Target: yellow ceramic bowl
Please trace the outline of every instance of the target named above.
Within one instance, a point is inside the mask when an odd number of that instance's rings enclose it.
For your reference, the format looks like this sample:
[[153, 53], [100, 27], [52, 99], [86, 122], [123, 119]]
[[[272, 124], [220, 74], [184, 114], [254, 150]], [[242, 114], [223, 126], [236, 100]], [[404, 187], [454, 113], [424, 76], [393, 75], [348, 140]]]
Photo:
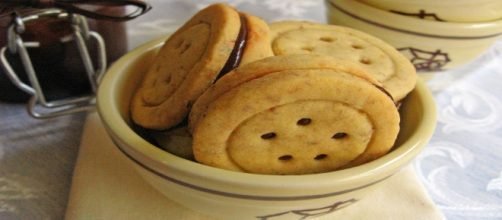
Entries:
[[[460, 23], [440, 22], [418, 19], [393, 13], [370, 6], [354, 0], [326, 0], [328, 13], [329, 23], [351, 27], [365, 32], [380, 38], [396, 48], [408, 57], [415, 66], [418, 72], [425, 73], [433, 73], [454, 68], [469, 63], [480, 55], [498, 39], [502, 34], [502, 19], [497, 21], [477, 23]], [[420, 74], [424, 76], [430, 77], [430, 74]]]
[[389, 11], [405, 14], [412, 16], [421, 17], [427, 19], [443, 21], [462, 22], [481, 22], [502, 19], [502, 1], [498, 0], [358, 0], [372, 6]]
[[[402, 109], [402, 129], [394, 150], [381, 158], [360, 166], [339, 171], [319, 174], [287, 176], [249, 174], [214, 168], [178, 157], [152, 145], [143, 139], [131, 129], [128, 109], [129, 101], [141, 78], [148, 68], [163, 39], [159, 39], [145, 44], [122, 57], [108, 70], [99, 87], [97, 97], [99, 114], [109, 134], [118, 148], [131, 162], [144, 179], [160, 192], [170, 199], [194, 210], [224, 219], [255, 219], [268, 216], [287, 214], [296, 210], [311, 210], [320, 209], [315, 213], [325, 210], [334, 211], [351, 204], [363, 198], [365, 194], [385, 183], [387, 179], [412, 160], [424, 147], [432, 135], [436, 122], [435, 105], [430, 92], [422, 82], [418, 82], [417, 87], [406, 100]], [[335, 207], [330, 209], [325, 207]]]

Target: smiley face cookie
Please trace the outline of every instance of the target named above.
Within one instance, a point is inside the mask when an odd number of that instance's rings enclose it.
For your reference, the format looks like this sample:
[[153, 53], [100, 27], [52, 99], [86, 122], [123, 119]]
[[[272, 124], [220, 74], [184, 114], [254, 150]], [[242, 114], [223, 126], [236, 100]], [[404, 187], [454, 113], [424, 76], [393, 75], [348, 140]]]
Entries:
[[[399, 115], [393, 101], [364, 71], [353, 65], [344, 64], [337, 67], [330, 57], [310, 55], [272, 57], [243, 66], [226, 75], [201, 97], [211, 97], [206, 105], [196, 102], [193, 109], [201, 112], [193, 125], [193, 147], [195, 159], [200, 162], [212, 166], [238, 171], [267, 174], [300, 174], [326, 172], [356, 165], [375, 159], [388, 152], [396, 139], [399, 128]], [[244, 80], [235, 76], [239, 73], [251, 73]], [[206, 93], [217, 93], [211, 96]]]
[[234, 9], [224, 4], [214, 4], [197, 13], [170, 37], [165, 42], [154, 61], [151, 67], [145, 75], [131, 102], [131, 118], [137, 124], [145, 128], [161, 130], [167, 129], [181, 122], [187, 115], [192, 104], [216, 79], [239, 65], [272, 55], [269, 43], [269, 30], [267, 24], [259, 18], [238, 12]]
[[350, 28], [338, 26], [298, 21], [283, 21], [270, 24], [271, 34], [271, 43], [272, 49], [275, 55], [297, 54], [306, 54], [315, 53], [328, 55], [340, 59], [358, 64], [363, 68], [382, 84], [385, 89], [391, 94], [396, 102], [402, 99], [414, 88], [416, 81], [416, 72], [412, 64], [401, 54], [394, 48], [381, 40], [362, 32]]

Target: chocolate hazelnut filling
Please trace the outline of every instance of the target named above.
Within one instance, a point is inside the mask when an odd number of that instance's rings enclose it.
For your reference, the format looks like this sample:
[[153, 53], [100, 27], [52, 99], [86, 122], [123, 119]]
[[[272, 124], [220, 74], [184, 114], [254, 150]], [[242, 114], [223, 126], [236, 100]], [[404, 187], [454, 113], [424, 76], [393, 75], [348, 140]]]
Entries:
[[394, 99], [390, 93], [384, 88], [380, 86], [376, 85], [373, 85], [376, 87], [384, 93], [394, 102], [396, 107], [399, 109], [399, 108], [401, 104], [402, 103], [398, 102], [396, 103]]
[[217, 76], [215, 80], [216, 81], [227, 73], [239, 66], [240, 63], [242, 58], [243, 53], [247, 43], [247, 37], [248, 33], [247, 28], [247, 21], [244, 15], [240, 14], [240, 16], [241, 26], [236, 40], [235, 45], [230, 55], [230, 56], [222, 69]]

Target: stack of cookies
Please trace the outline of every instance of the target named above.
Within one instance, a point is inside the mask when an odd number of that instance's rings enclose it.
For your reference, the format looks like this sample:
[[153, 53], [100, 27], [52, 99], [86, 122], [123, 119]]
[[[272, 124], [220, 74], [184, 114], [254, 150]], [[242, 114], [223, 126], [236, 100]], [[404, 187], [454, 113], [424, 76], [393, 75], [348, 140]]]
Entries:
[[[190, 151], [196, 161], [207, 165], [235, 171], [264, 174], [302, 174], [327, 172], [355, 166], [374, 160], [386, 154], [392, 147], [399, 132], [400, 117], [397, 106], [415, 86], [416, 76], [414, 66], [395, 49], [377, 38], [350, 28], [308, 22], [286, 21], [268, 24], [259, 18], [239, 12], [224, 4], [215, 4], [201, 10], [167, 40], [161, 49], [131, 101], [131, 117], [133, 122], [158, 137], [167, 136], [182, 129], [188, 133]], [[175, 149], [180, 146], [163, 146]]]

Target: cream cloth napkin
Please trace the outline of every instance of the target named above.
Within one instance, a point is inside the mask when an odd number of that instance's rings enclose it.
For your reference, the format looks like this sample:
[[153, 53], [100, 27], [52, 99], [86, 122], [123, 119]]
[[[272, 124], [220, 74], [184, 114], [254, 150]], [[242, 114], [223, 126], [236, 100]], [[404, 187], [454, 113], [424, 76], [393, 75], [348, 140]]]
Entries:
[[[164, 197], [154, 189], [139, 176], [118, 149], [114, 146], [103, 127], [97, 113], [91, 113], [87, 117], [73, 179], [66, 215], [67, 220], [112, 220], [116, 219], [125, 220], [134, 220], [138, 219], [149, 220], [164, 219], [187, 220], [207, 220], [212, 218], [190, 210]], [[444, 219], [442, 213], [436, 208], [417, 178], [412, 167], [408, 166], [388, 180], [384, 186], [355, 204], [336, 212], [335, 216], [341, 216], [336, 219], [404, 219], [425, 220]], [[330, 219], [337, 218], [330, 215]]]

